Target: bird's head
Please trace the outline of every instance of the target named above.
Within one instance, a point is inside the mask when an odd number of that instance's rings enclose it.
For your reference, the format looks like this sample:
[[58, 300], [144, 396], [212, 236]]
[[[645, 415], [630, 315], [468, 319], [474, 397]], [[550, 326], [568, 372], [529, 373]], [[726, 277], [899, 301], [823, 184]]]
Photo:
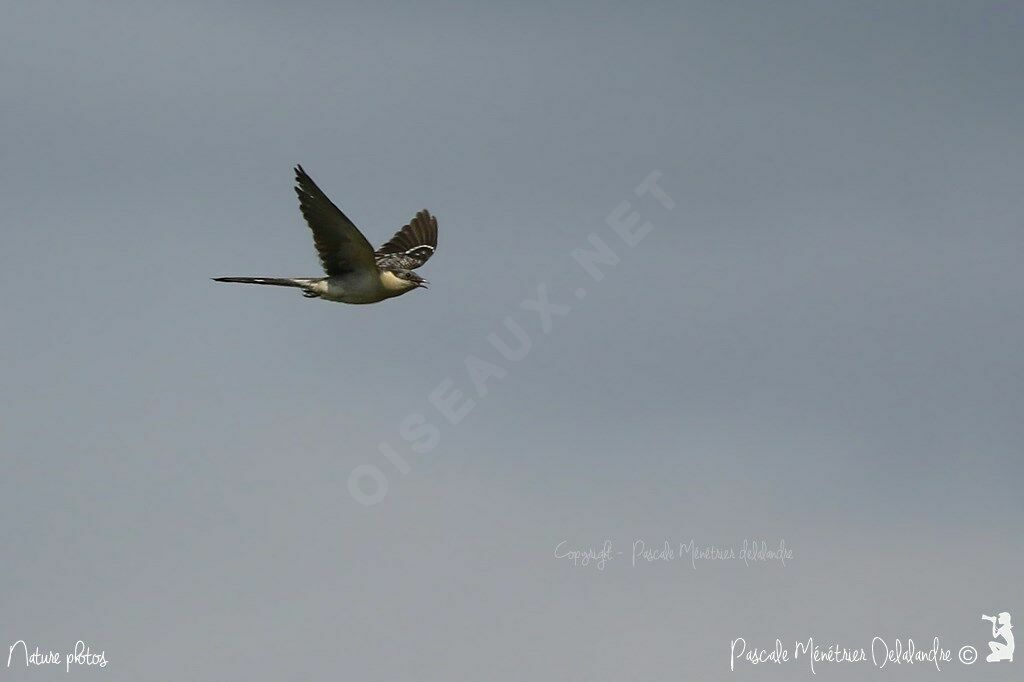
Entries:
[[427, 288], [428, 282], [411, 270], [397, 269], [389, 269], [386, 272], [396, 278], [396, 283], [397, 287], [403, 290], [410, 290], [416, 288]]

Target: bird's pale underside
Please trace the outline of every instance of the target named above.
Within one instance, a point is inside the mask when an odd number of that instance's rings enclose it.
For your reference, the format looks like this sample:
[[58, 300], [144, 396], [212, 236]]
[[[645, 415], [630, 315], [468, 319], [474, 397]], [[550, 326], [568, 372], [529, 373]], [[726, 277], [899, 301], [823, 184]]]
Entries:
[[299, 200], [300, 209], [313, 234], [314, 243], [326, 276], [310, 278], [238, 277], [217, 277], [214, 281], [294, 287], [299, 288], [306, 297], [353, 304], [374, 303], [403, 294], [416, 288], [426, 288], [427, 282], [414, 272], [432, 256], [436, 248], [438, 231], [437, 220], [426, 210], [421, 211], [380, 248], [375, 250], [360, 231], [320, 189], [301, 167], [297, 165], [295, 190]]

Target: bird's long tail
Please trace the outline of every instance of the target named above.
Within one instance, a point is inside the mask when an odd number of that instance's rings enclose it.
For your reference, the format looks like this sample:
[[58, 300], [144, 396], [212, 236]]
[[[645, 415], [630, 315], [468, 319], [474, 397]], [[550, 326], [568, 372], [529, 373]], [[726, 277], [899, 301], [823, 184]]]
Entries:
[[307, 287], [315, 280], [302, 278], [276, 278], [254, 277], [219, 277], [212, 280], [222, 282], [254, 284], [281, 286], [303, 288]]
[[319, 280], [307, 278], [274, 278], [252, 277], [221, 277], [212, 279], [215, 281], [223, 282], [295, 287], [303, 289], [303, 296], [310, 298], [317, 298], [321, 295], [311, 287]]

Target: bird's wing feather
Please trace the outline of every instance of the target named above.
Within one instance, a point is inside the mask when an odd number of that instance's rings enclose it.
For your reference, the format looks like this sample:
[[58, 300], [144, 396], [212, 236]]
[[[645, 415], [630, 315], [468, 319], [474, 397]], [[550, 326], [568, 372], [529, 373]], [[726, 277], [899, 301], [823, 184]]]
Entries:
[[313, 233], [315, 245], [324, 269], [329, 277], [364, 268], [376, 268], [376, 263], [372, 246], [352, 222], [320, 189], [300, 165], [295, 167], [296, 179], [295, 190], [299, 200], [300, 210]]
[[424, 265], [434, 253], [437, 245], [438, 229], [437, 219], [426, 210], [420, 210], [411, 222], [402, 228], [387, 242], [377, 250], [376, 255], [379, 261], [385, 262], [406, 269], [414, 269]]

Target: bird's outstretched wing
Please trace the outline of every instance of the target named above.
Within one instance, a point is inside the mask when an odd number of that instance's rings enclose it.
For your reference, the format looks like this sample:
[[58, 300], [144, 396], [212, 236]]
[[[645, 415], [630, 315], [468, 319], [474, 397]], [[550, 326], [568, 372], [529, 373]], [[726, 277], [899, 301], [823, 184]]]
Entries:
[[363, 268], [376, 268], [373, 248], [363, 235], [338, 207], [334, 205], [300, 166], [295, 167], [296, 179], [295, 190], [299, 200], [300, 210], [313, 233], [315, 245], [324, 269], [329, 277]]
[[409, 270], [418, 268], [427, 262], [436, 250], [438, 231], [437, 219], [426, 210], [420, 210], [411, 222], [402, 228], [386, 243], [377, 250], [376, 255], [379, 262]]

